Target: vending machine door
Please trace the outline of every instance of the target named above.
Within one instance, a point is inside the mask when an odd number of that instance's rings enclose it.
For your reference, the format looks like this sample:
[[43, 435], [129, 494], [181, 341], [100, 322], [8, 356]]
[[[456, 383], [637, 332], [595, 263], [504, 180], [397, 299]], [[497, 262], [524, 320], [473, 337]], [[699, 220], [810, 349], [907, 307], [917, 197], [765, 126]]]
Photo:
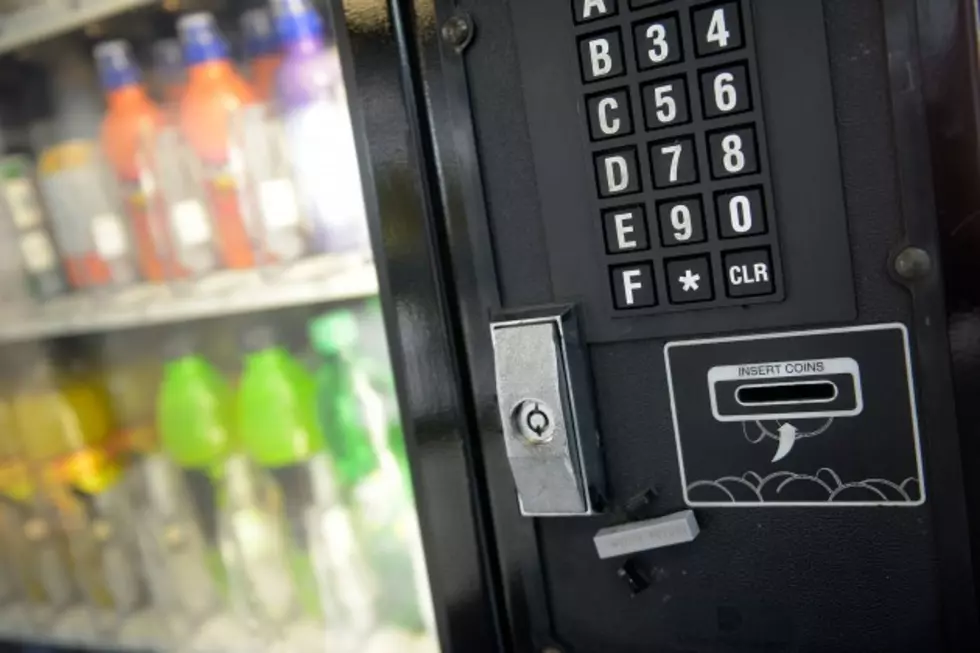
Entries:
[[[975, 251], [957, 232], [974, 232], [976, 145], [975, 9], [964, 2], [819, 0], [533, 0], [490, 2], [445, 1], [407, 7], [439, 166], [461, 332], [465, 338], [505, 608], [514, 650], [622, 653], [637, 651], [971, 651], [979, 646], [973, 564], [966, 495], [976, 496], [969, 465], [975, 401], [975, 368], [957, 367], [959, 386], [952, 383], [943, 270], [975, 268]], [[958, 361], [976, 352], [975, 318], [958, 322]], [[948, 286], [976, 289], [975, 278], [960, 275]], [[952, 298], [970, 314], [967, 291]]]
[[0, 639], [4, 644], [100, 651], [416, 653], [499, 651], [502, 641], [483, 490], [476, 473], [480, 461], [453, 308], [445, 301], [444, 246], [434, 228], [435, 185], [399, 9], [377, 2], [171, 0], [44, 0], [0, 5], [0, 536]]

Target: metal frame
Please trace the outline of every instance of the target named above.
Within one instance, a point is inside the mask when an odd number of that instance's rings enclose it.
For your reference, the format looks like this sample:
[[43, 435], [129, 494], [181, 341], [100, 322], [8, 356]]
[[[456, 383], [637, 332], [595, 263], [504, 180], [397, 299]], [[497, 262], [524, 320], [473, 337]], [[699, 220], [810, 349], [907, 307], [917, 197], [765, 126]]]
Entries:
[[402, 0], [329, 0], [338, 27], [338, 42], [347, 79], [364, 184], [375, 191], [366, 194], [383, 308], [393, 364], [441, 645], [444, 652], [497, 653], [504, 650], [497, 610], [499, 581], [497, 576], [478, 448], [475, 442], [477, 416], [467, 368], [462, 356], [456, 283], [448, 262], [443, 200], [435, 183], [438, 167], [428, 134], [429, 121], [420, 76], [418, 28], [421, 18]]

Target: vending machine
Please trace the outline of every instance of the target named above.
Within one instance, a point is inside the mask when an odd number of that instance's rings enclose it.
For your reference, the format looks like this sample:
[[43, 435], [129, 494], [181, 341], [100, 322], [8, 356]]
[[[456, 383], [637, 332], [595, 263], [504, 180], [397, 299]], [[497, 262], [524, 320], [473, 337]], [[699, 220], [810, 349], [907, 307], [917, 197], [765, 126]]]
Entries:
[[976, 5], [972, 0], [6, 0], [0, 3], [0, 647], [11, 650], [225, 653], [630, 653], [980, 650], [974, 554], [980, 533], [980, 483], [977, 478], [980, 371], [980, 87]]

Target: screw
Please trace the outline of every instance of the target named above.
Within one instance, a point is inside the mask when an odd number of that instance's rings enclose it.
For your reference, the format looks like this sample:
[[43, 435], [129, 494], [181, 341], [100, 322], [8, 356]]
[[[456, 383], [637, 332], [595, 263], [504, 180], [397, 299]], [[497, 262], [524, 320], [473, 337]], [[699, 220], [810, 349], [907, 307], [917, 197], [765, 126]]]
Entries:
[[910, 281], [920, 279], [926, 276], [932, 270], [932, 263], [931, 258], [928, 252], [918, 247], [907, 247], [900, 252], [893, 261], [894, 268], [899, 277]]
[[460, 52], [468, 45], [472, 39], [473, 33], [473, 25], [468, 15], [464, 14], [457, 14], [448, 19], [443, 25], [441, 29], [441, 34], [444, 41], [445, 42]]
[[545, 444], [553, 439], [555, 428], [555, 420], [554, 413], [548, 405], [536, 399], [526, 399], [519, 402], [515, 407], [512, 412], [517, 432], [530, 444]]

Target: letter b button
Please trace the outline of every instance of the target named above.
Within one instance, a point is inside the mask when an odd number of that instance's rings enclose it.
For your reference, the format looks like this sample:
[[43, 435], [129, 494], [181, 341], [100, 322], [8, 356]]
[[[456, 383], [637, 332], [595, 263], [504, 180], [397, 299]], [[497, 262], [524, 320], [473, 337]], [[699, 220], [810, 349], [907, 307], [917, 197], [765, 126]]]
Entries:
[[595, 155], [594, 162], [600, 196], [604, 198], [640, 192], [641, 188], [639, 176], [638, 159], [635, 148], [625, 148], [618, 150], [603, 152]]
[[618, 30], [612, 30], [583, 37], [579, 42], [579, 54], [583, 77], [586, 82], [590, 82], [602, 79], [607, 79], [621, 75], [625, 72], [622, 42]]

